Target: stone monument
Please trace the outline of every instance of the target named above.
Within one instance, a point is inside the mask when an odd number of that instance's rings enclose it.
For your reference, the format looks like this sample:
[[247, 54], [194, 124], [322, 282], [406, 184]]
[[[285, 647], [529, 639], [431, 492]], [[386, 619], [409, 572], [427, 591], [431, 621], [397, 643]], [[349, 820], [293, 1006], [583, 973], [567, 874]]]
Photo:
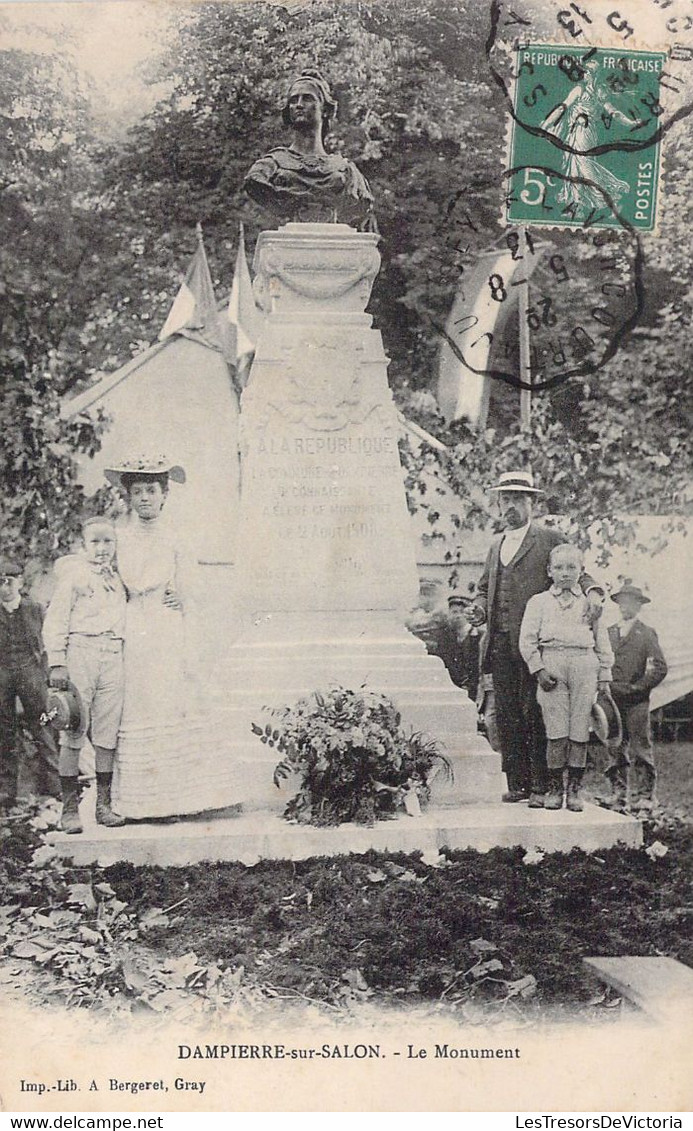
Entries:
[[320, 137], [335, 108], [324, 80], [310, 72], [292, 83], [284, 117], [294, 127], [295, 147], [258, 160], [245, 178], [248, 191], [279, 218], [316, 215], [260, 234], [254, 259], [255, 295], [267, 318], [241, 405], [242, 478], [238, 562], [239, 606], [249, 611], [248, 626], [229, 654], [227, 673], [240, 792], [245, 808], [282, 808], [288, 798], [271, 784], [276, 754], [251, 733], [251, 721], [260, 721], [262, 706], [283, 706], [310, 692], [337, 683], [353, 688], [362, 684], [393, 697], [406, 723], [440, 740], [454, 766], [454, 784], [434, 783], [432, 802], [439, 805], [498, 800], [501, 787], [499, 758], [476, 732], [476, 710], [466, 694], [451, 683], [441, 659], [428, 655], [423, 644], [403, 627], [406, 614], [417, 602], [418, 586], [414, 544], [398, 451], [398, 416], [387, 381], [387, 360], [380, 335], [365, 310], [380, 263], [377, 234], [339, 221], [343, 217], [372, 229], [372, 196], [364, 177], [341, 156], [327, 169]]
[[[549, 850], [606, 848], [621, 840], [636, 846], [643, 840], [639, 822], [595, 808], [588, 820], [575, 822], [567, 812], [526, 811], [498, 804], [502, 788], [499, 757], [477, 733], [475, 705], [450, 680], [441, 659], [428, 655], [423, 643], [404, 628], [404, 617], [417, 600], [418, 586], [414, 546], [398, 453], [399, 421], [387, 381], [387, 360], [379, 334], [365, 310], [380, 263], [369, 187], [355, 165], [324, 153], [323, 134], [336, 109], [326, 82], [311, 72], [292, 83], [283, 118], [293, 128], [294, 144], [254, 163], [245, 187], [283, 226], [261, 233], [255, 255], [255, 291], [266, 317], [241, 405], [242, 486], [238, 560], [239, 607], [248, 610], [247, 625], [216, 674], [228, 714], [217, 754], [234, 778], [235, 796], [245, 812], [184, 822], [171, 829], [139, 824], [115, 830], [87, 829], [81, 838], [54, 833], [62, 852], [76, 863], [182, 864], [205, 860], [303, 859], [310, 856], [370, 851], [434, 851], [442, 846], [487, 850], [495, 845], [539, 845]], [[439, 740], [453, 766], [453, 782], [439, 775], [432, 783], [430, 808], [417, 820], [379, 821], [374, 828], [294, 826], [277, 818], [292, 794], [293, 782], [280, 791], [272, 783], [278, 753], [251, 731], [251, 723], [267, 722], [263, 706], [280, 707], [333, 684], [384, 692], [398, 704], [404, 723]]]

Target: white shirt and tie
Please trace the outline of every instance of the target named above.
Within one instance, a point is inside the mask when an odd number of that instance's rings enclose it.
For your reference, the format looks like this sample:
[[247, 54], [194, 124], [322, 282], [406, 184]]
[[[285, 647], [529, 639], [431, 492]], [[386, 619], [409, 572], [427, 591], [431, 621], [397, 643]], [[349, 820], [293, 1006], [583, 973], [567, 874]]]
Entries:
[[529, 519], [524, 525], [518, 528], [508, 529], [505, 533], [500, 546], [500, 562], [505, 567], [510, 563], [518, 551], [529, 529], [530, 523]]

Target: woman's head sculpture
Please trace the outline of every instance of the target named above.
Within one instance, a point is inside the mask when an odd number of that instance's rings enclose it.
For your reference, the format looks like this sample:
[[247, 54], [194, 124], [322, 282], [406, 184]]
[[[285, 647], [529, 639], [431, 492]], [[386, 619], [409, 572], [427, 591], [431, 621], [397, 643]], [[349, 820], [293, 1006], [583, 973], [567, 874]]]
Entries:
[[292, 114], [292, 97], [302, 90], [313, 93], [320, 107], [321, 125], [321, 138], [324, 143], [334, 121], [337, 117], [338, 104], [333, 97], [328, 82], [316, 71], [304, 70], [291, 81], [282, 111], [282, 122], [291, 129], [295, 124]]
[[337, 113], [337, 102], [333, 97], [328, 83], [317, 71], [305, 70], [292, 79], [282, 109], [282, 121], [293, 133], [291, 144], [277, 147], [255, 161], [244, 180], [244, 187], [249, 196], [278, 222], [337, 222], [349, 224], [364, 231], [377, 231], [373, 209], [373, 196], [367, 181], [353, 162], [338, 153], [326, 153], [324, 142]]

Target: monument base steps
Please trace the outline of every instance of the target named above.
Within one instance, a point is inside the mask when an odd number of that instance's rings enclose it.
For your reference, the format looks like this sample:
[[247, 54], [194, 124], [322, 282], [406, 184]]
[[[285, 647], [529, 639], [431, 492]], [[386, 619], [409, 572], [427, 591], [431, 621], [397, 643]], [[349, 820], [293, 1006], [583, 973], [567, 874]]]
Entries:
[[355, 691], [361, 687], [390, 696], [401, 713], [404, 728], [436, 739], [453, 773], [438, 772], [432, 782], [432, 802], [439, 807], [496, 802], [504, 788], [499, 756], [477, 732], [477, 710], [465, 691], [453, 685], [441, 659], [428, 654], [423, 643], [398, 623], [395, 614], [342, 612], [299, 614], [276, 612], [261, 619], [227, 652], [222, 677], [217, 673], [218, 702], [224, 713], [239, 786], [238, 797], [246, 810], [282, 811], [291, 786], [280, 793], [272, 784], [272, 774], [282, 752], [263, 744], [251, 726], [273, 724], [273, 716], [262, 708], [291, 705], [314, 691], [325, 691], [336, 684]]
[[78, 866], [96, 863], [104, 867], [123, 861], [140, 866], [181, 866], [203, 862], [239, 862], [249, 866], [266, 859], [292, 860], [366, 853], [371, 850], [394, 853], [433, 852], [445, 847], [485, 852], [495, 847], [535, 848], [548, 852], [568, 852], [577, 847], [587, 852], [603, 850], [620, 843], [631, 848], [642, 845], [642, 827], [640, 821], [589, 805], [581, 814], [559, 811], [529, 810], [526, 805], [468, 805], [455, 810], [427, 809], [418, 819], [405, 815], [367, 827], [351, 824], [325, 828], [290, 824], [275, 814], [224, 810], [218, 814], [154, 823], [139, 822], [110, 830], [94, 824], [88, 799], [83, 805], [84, 832], [79, 836], [51, 833], [49, 839], [61, 856]]

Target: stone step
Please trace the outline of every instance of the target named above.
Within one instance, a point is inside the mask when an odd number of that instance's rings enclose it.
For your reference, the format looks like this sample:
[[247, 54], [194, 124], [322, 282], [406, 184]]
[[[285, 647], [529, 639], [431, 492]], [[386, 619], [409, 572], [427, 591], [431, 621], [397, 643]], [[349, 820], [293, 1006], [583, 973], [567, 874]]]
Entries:
[[135, 865], [179, 866], [207, 861], [237, 861], [251, 866], [262, 859], [297, 859], [365, 853], [371, 850], [391, 852], [433, 852], [445, 846], [455, 849], [474, 849], [483, 853], [497, 846], [535, 848], [549, 852], [568, 852], [577, 847], [589, 853], [621, 844], [637, 848], [643, 843], [641, 822], [590, 805], [580, 814], [527, 809], [527, 805], [471, 805], [452, 810], [430, 808], [417, 819], [406, 815], [368, 827], [350, 824], [327, 828], [290, 824], [277, 814], [232, 812], [155, 823], [137, 822], [118, 829], [105, 829], [86, 819], [93, 809], [86, 798], [82, 805], [83, 834], [69, 836], [58, 832], [48, 835], [60, 854], [78, 866], [97, 863], [105, 867], [124, 860]]
[[661, 1021], [670, 1021], [678, 1017], [690, 1018], [693, 1010], [693, 970], [673, 958], [658, 956], [637, 956], [593, 957], [583, 958], [584, 965], [601, 980], [650, 1015]]
[[[417, 701], [401, 698], [397, 703], [403, 714], [405, 733], [410, 728], [425, 735], [435, 737], [446, 754], [483, 754], [489, 751], [488, 741], [478, 733], [476, 709], [471, 705], [452, 708], [443, 703], [428, 700], [423, 696]], [[277, 721], [254, 702], [251, 696], [245, 699], [234, 692], [227, 699], [219, 698], [218, 705], [225, 732], [233, 740], [234, 757], [241, 757], [244, 749], [250, 750], [254, 757], [261, 757], [262, 753], [258, 740], [253, 738], [252, 723], [262, 727], [268, 725], [277, 726]], [[292, 703], [296, 699], [286, 699]]]
[[[474, 734], [465, 748], [463, 743], [460, 751], [443, 746], [443, 751], [450, 765], [451, 774], [446, 774], [442, 766], [431, 779], [431, 799], [438, 808], [447, 808], [476, 803], [488, 804], [499, 800], [504, 788], [500, 755], [493, 751], [485, 740]], [[235, 741], [233, 749], [233, 778], [238, 784], [238, 798], [247, 810], [281, 812], [290, 796], [298, 789], [297, 779], [291, 778], [279, 789], [273, 783], [274, 769], [282, 757], [281, 752], [263, 745], [256, 739]]]

